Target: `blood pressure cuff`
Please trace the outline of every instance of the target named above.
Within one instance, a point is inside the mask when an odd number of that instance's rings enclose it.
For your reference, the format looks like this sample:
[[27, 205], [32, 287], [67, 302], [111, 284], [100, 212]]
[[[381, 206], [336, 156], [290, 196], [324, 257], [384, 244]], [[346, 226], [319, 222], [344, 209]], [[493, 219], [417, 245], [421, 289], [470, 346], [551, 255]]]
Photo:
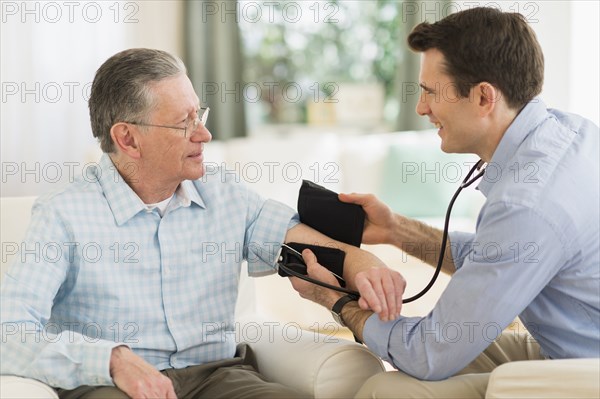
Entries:
[[[345, 282], [342, 277], [343, 275], [343, 265], [345, 257], [345, 252], [336, 248], [292, 242], [285, 244], [298, 252], [291, 251], [283, 245], [278, 263], [282, 263], [297, 272], [306, 275], [307, 273], [306, 266], [301, 254], [304, 249], [310, 249], [315, 255], [319, 263], [333, 273], [339, 282], [340, 286], [345, 287]], [[282, 268], [278, 268], [278, 274], [283, 277], [290, 276]]]
[[301, 222], [336, 240], [359, 247], [361, 243], [365, 217], [365, 213], [360, 205], [352, 204], [341, 202], [338, 198], [338, 194], [334, 192], [307, 180], [303, 180], [298, 199], [298, 211]]

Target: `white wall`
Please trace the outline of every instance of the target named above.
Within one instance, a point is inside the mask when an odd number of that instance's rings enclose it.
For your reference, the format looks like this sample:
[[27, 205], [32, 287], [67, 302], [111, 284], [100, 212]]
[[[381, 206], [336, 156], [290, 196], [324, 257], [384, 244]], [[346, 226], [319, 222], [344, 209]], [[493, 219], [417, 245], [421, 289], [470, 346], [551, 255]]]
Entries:
[[[96, 69], [106, 58], [120, 50], [131, 47], [155, 47], [183, 55], [182, 27], [183, 23], [183, 1], [79, 1], [73, 2], [51, 1], [2, 1], [0, 63], [2, 95], [0, 123], [1, 149], [1, 196], [9, 196], [45, 193], [85, 170], [85, 163], [97, 155], [97, 144], [91, 135], [87, 107], [88, 90]], [[599, 65], [598, 1], [513, 1], [479, 2], [457, 2], [459, 8], [471, 7], [475, 4], [497, 6], [505, 10], [519, 11], [527, 16], [538, 36], [546, 56], [546, 83], [542, 94], [548, 106], [580, 113], [598, 123], [600, 106], [598, 73]]]
[[600, 92], [600, 58], [599, 54], [600, 22], [600, 1], [575, 1], [571, 6], [571, 29], [569, 61], [569, 86], [572, 90], [569, 94], [569, 103], [566, 108], [589, 118], [599, 125], [600, 116], [600, 107], [598, 99]]
[[599, 21], [600, 14], [598, 1], [580, 0], [578, 1], [557, 1], [533, 2], [521, 1], [520, 3], [530, 4], [529, 12], [539, 11], [535, 13], [535, 17], [538, 21], [531, 24], [537, 34], [545, 55], [545, 83], [542, 95], [548, 107], [557, 108], [580, 114], [592, 120], [598, 125], [600, 108], [599, 96], [600, 92], [599, 73], [600, 68], [599, 59], [600, 44]]
[[132, 47], [146, 47], [159, 48], [183, 56], [182, 28], [183, 18], [183, 2], [179, 1], [94, 1], [57, 2], [37, 1], [1, 1], [1, 80], [2, 84], [1, 129], [2, 196], [10, 196], [45, 193], [83, 173], [87, 162], [97, 157], [98, 145], [91, 133], [87, 105], [90, 85], [96, 70], [108, 57], [121, 50]]

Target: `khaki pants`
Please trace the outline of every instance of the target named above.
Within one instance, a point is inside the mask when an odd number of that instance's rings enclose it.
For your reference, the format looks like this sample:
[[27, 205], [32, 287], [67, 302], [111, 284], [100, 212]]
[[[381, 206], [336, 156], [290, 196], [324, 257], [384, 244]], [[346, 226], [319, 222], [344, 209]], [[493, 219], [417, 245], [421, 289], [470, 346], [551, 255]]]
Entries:
[[485, 398], [490, 372], [500, 365], [511, 361], [528, 360], [541, 360], [540, 347], [529, 334], [506, 331], [480, 355], [466, 367], [454, 376], [442, 381], [423, 381], [398, 371], [381, 373], [370, 378], [361, 388], [357, 394], [356, 398]]
[[[237, 349], [236, 357], [230, 359], [197, 366], [193, 366], [182, 369], [171, 369], [163, 370], [162, 373], [171, 379], [178, 398], [221, 398], [225, 399], [236, 398], [298, 398], [305, 397], [300, 392], [280, 384], [268, 382], [257, 372], [253, 354], [248, 346], [244, 344], [240, 344]], [[129, 397], [122, 391], [114, 386], [82, 386], [72, 390], [55, 389], [61, 399], [125, 399]]]

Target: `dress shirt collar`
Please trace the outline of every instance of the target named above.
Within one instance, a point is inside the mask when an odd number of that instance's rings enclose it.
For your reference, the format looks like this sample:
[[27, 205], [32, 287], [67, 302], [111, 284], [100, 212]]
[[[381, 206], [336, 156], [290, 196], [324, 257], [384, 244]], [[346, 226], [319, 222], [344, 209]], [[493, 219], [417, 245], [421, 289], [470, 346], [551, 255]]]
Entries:
[[[140, 198], [125, 181], [108, 155], [104, 153], [99, 161], [98, 168], [95, 173], [114, 216], [117, 225], [121, 225], [141, 211], [146, 211], [146, 206]], [[205, 204], [194, 184], [190, 181], [186, 180], [179, 185], [175, 193], [175, 197], [169, 205], [168, 210], [170, 211], [180, 207], [189, 207], [192, 202], [205, 209]]]
[[175, 200], [179, 202], [181, 206], [187, 207], [194, 203], [202, 208], [206, 208], [205, 204], [196, 187], [191, 180], [184, 180], [178, 187], [175, 193]]
[[[537, 96], [525, 106], [516, 117], [504, 134], [494, 153], [490, 162], [493, 173], [498, 173], [498, 171], [504, 168], [510, 159], [515, 153], [520, 145], [533, 130], [536, 129], [543, 120], [549, 117], [545, 103]], [[493, 178], [486, 179], [485, 174], [482, 180], [477, 187], [486, 197], [497, 179]]]

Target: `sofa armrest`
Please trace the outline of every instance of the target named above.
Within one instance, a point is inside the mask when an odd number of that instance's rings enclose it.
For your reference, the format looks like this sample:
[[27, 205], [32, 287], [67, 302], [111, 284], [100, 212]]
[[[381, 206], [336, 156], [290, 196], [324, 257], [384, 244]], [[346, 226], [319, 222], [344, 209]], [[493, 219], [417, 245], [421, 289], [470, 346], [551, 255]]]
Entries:
[[37, 380], [14, 376], [2, 375], [0, 378], [0, 398], [5, 399], [39, 399], [58, 399], [58, 397], [54, 390], [47, 385]]
[[262, 324], [263, 330], [259, 337], [246, 341], [252, 349], [256, 359], [259, 372], [269, 380], [287, 385], [315, 398], [352, 398], [364, 382], [370, 377], [385, 370], [382, 361], [365, 347], [354, 342], [301, 329], [294, 322], [283, 325], [269, 326]]
[[507, 363], [498, 367], [491, 373], [486, 394], [486, 398], [557, 398], [600, 398], [600, 359], [596, 358], [584, 359], [547, 360], [533, 361], [519, 361]]

